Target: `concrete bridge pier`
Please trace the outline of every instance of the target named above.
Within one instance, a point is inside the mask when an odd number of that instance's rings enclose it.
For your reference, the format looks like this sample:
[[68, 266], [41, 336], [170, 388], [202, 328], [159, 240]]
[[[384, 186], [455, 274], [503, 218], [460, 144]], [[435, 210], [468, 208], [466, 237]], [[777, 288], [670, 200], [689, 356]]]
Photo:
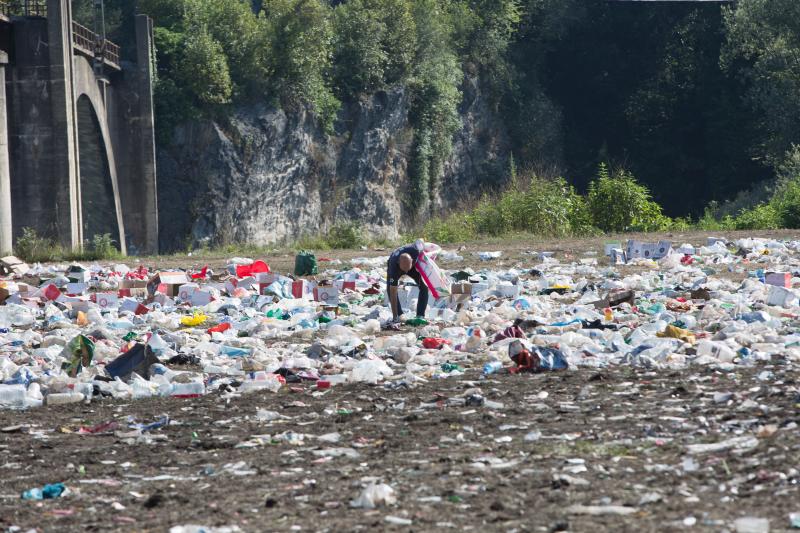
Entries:
[[8, 136], [8, 128], [6, 108], [5, 73], [5, 67], [8, 62], [8, 54], [0, 50], [0, 256], [10, 253], [12, 249], [12, 218], [11, 189], [9, 155]]
[[158, 241], [153, 100], [153, 65], [152, 22], [146, 15], [136, 15], [136, 46], [124, 58], [118, 46], [73, 21], [70, 0], [33, 0], [9, 14], [10, 4], [0, 0], [0, 60], [7, 59], [4, 83], [0, 83], [0, 116], [8, 131], [0, 130], [0, 251], [8, 250], [12, 238], [19, 238], [26, 226], [70, 249], [78, 250], [96, 235], [110, 234], [122, 252], [157, 253]]

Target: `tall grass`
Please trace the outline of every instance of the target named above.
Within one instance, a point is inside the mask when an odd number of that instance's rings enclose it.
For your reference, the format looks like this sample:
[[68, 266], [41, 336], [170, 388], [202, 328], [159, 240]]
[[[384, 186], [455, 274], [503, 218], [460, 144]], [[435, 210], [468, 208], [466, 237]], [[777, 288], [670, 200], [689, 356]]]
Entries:
[[18, 238], [14, 248], [14, 253], [21, 259], [27, 262], [82, 261], [117, 259], [123, 257], [120, 251], [116, 248], [115, 243], [110, 234], [94, 235], [91, 240], [85, 243], [83, 251], [74, 251], [60, 245], [50, 238], [41, 236], [32, 228], [27, 227], [22, 229], [22, 235]]

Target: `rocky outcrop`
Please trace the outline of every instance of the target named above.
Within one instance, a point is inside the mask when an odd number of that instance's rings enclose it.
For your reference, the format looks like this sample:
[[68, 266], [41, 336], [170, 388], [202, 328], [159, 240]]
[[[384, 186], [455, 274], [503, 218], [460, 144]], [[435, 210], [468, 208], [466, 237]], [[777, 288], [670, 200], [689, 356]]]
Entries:
[[[392, 237], [415, 223], [404, 202], [410, 185], [407, 170], [414, 133], [408, 121], [409, 96], [403, 87], [377, 93], [361, 101], [346, 105], [338, 117], [335, 136], [326, 135], [311, 114], [303, 109], [289, 111], [261, 106], [241, 107], [224, 121], [199, 120], [176, 126], [171, 145], [158, 148], [159, 218], [162, 250], [182, 249], [191, 246], [237, 242], [264, 244], [293, 240], [303, 235], [323, 232], [337, 221], [356, 221], [371, 234]], [[447, 209], [474, 195], [490, 182], [495, 185], [504, 162], [508, 143], [501, 127], [487, 105], [476, 80], [467, 80], [464, 89], [465, 96], [461, 111], [463, 127], [454, 138], [454, 148], [433, 205], [436, 210]]]

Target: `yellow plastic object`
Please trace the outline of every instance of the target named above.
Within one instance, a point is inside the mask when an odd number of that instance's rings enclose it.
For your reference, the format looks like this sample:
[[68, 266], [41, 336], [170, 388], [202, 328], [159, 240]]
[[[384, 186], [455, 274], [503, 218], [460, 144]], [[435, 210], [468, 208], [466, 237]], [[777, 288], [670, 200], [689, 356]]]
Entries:
[[186, 316], [181, 319], [181, 324], [188, 327], [194, 327], [199, 326], [205, 323], [209, 316], [200, 313], [190, 316]]
[[691, 344], [693, 344], [697, 341], [695, 335], [687, 330], [671, 325], [667, 325], [664, 331], [657, 333], [657, 337], [668, 338], [675, 338]]

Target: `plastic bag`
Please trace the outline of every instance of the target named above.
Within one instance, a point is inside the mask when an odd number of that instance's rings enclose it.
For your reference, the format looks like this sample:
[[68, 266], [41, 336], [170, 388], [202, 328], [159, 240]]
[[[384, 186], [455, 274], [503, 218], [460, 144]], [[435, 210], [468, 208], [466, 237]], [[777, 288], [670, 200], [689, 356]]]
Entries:
[[309, 276], [318, 274], [317, 259], [313, 252], [302, 250], [296, 256], [295, 261], [294, 274], [297, 276]]
[[191, 316], [181, 317], [181, 324], [188, 327], [195, 327], [201, 325], [207, 321], [208, 317], [204, 314], [198, 313]]
[[424, 250], [419, 255], [415, 265], [416, 269], [419, 273], [423, 281], [429, 289], [434, 299], [438, 299], [450, 294], [450, 283], [448, 278], [441, 270], [435, 262], [432, 257], [428, 255]]
[[65, 364], [64, 369], [70, 377], [75, 377], [81, 372], [83, 368], [88, 367], [91, 363], [94, 356], [94, 350], [95, 346], [93, 341], [84, 335], [77, 335], [66, 345], [65, 350], [71, 357], [68, 363]]

